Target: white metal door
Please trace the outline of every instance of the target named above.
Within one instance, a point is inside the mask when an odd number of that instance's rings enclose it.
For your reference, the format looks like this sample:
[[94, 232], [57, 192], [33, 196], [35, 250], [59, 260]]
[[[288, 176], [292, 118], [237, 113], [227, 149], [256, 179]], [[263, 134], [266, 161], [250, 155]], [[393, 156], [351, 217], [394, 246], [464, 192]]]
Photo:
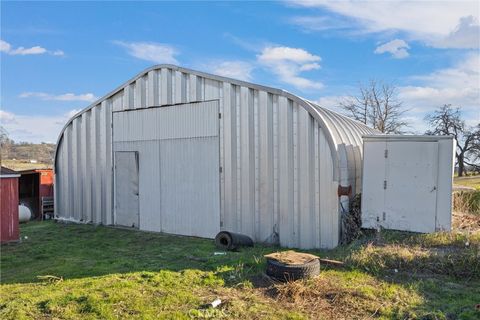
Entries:
[[384, 185], [386, 166], [385, 159], [386, 141], [379, 141], [377, 142], [369, 142], [364, 144], [364, 159], [362, 189], [362, 227], [367, 228], [376, 228], [383, 218], [383, 210], [385, 203], [385, 192]]
[[386, 158], [385, 213], [384, 221], [383, 225], [388, 228], [399, 230], [405, 230], [419, 232], [435, 232], [436, 214], [437, 178], [438, 146], [437, 142], [408, 142], [396, 141], [387, 143], [388, 157]]
[[160, 145], [161, 173], [161, 219], [162, 231], [169, 233], [210, 238], [214, 238], [219, 231], [220, 226], [219, 189], [219, 144], [218, 137], [203, 137], [197, 138], [163, 140]]
[[118, 225], [138, 228], [139, 224], [139, 192], [138, 153], [136, 152], [115, 152], [115, 224]]

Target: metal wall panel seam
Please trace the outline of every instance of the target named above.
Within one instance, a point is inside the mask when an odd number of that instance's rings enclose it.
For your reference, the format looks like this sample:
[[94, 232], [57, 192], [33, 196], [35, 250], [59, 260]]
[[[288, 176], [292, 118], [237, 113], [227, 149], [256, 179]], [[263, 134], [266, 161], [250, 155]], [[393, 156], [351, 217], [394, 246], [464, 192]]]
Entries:
[[67, 218], [71, 218], [73, 213], [73, 193], [72, 189], [73, 185], [70, 180], [73, 180], [73, 174], [72, 169], [73, 171], [72, 165], [73, 167], [72, 160], [72, 146], [71, 135], [73, 123], [68, 128], [66, 132], [66, 136], [67, 154], [67, 167], [68, 169], [67, 173], [68, 181], [67, 179], [68, 184], [66, 185], [67, 187], [67, 194], [68, 194], [66, 203], [67, 205]]
[[291, 219], [293, 223], [291, 230], [292, 230], [291, 236], [292, 238], [292, 246], [299, 247], [299, 217], [300, 213], [299, 206], [299, 198], [298, 185], [299, 181], [298, 176], [298, 151], [299, 153], [298, 144], [298, 105], [289, 99], [288, 100], [289, 108], [292, 108], [292, 133], [293, 149], [292, 153], [293, 157], [293, 210], [290, 214], [292, 215]]
[[279, 243], [279, 184], [279, 177], [278, 154], [279, 156], [278, 139], [278, 96], [268, 93], [268, 98], [272, 106], [273, 127], [272, 131], [273, 135], [272, 139], [273, 143], [273, 182], [273, 215], [274, 239], [275, 243]]
[[282, 96], [279, 99], [279, 155], [279, 227], [280, 245], [291, 247], [293, 246], [292, 235], [291, 229], [293, 225], [293, 221], [290, 221], [290, 214], [293, 210], [293, 155], [291, 151], [293, 147], [292, 140], [292, 109], [288, 103], [287, 98]]
[[224, 172], [225, 182], [225, 207], [223, 225], [223, 229], [234, 228], [236, 221], [236, 204], [237, 196], [235, 192], [237, 170], [236, 165], [236, 130], [234, 131], [237, 116], [235, 110], [235, 103], [232, 91], [234, 91], [233, 85], [229, 83], [224, 83], [224, 93], [223, 97], [224, 113], [224, 118], [225, 156]]
[[81, 176], [80, 181], [80, 214], [82, 221], [89, 221], [86, 214], [85, 201], [86, 203], [86, 173], [87, 169], [86, 160], [86, 147], [87, 135], [86, 131], [87, 127], [87, 120], [86, 122], [87, 113], [85, 113], [79, 118], [81, 123], [80, 132], [79, 150], [80, 168], [81, 168], [80, 172]]
[[316, 248], [321, 248], [320, 237], [320, 216], [321, 212], [320, 207], [320, 177], [319, 164], [320, 158], [319, 153], [320, 155], [319, 144], [319, 130], [321, 130], [317, 122], [313, 119], [314, 133], [313, 131], [314, 139], [314, 173], [315, 197], [314, 195], [315, 202], [314, 206], [315, 210], [315, 222], [314, 226], [317, 231], [315, 234], [316, 238], [315, 239]]
[[159, 98], [158, 95], [158, 86], [159, 88], [157, 70], [152, 70], [148, 72], [148, 84], [146, 88], [147, 90], [147, 105], [149, 106], [153, 106], [158, 105]]
[[254, 200], [254, 233], [256, 241], [261, 241], [260, 232], [261, 227], [260, 226], [259, 197], [260, 199], [259, 172], [259, 153], [260, 149], [259, 144], [260, 144], [259, 137], [259, 120], [258, 91], [254, 91], [253, 104], [253, 122], [254, 136], [253, 134], [254, 146], [253, 150], [254, 152], [254, 194], [253, 192]]
[[105, 112], [106, 114], [106, 136], [105, 134], [106, 142], [105, 140], [107, 158], [106, 161], [107, 165], [106, 166], [106, 206], [107, 224], [113, 224], [113, 191], [113, 158], [112, 160], [113, 155], [112, 150], [113, 141], [112, 126], [113, 128], [112, 119], [112, 103], [111, 99], [107, 100]]
[[237, 222], [236, 229], [238, 232], [242, 232], [242, 217], [241, 213], [242, 203], [241, 174], [242, 176], [241, 147], [241, 120], [240, 122], [241, 116], [240, 91], [240, 87], [235, 85], [235, 90], [232, 92], [235, 96], [236, 122], [235, 126], [236, 134], [236, 172], [236, 197], [237, 195], [236, 204], [236, 220]]
[[220, 89], [220, 83], [217, 83], [218, 88], [219, 110], [219, 142], [220, 164], [220, 168], [222, 168], [220, 175], [220, 220], [220, 228], [223, 227], [225, 211], [225, 144], [225, 140], [224, 123], [225, 119], [224, 110], [224, 99], [223, 90]]

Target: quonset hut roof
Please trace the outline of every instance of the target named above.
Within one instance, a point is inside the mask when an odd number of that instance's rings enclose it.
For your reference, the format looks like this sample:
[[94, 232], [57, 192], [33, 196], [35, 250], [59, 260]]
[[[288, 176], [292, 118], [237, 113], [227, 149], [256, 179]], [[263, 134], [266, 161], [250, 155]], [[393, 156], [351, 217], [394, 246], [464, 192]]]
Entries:
[[[280, 95], [292, 100], [304, 107], [329, 135], [327, 137], [331, 149], [337, 151], [337, 153], [332, 154], [333, 162], [339, 170], [335, 170], [334, 177], [339, 180], [352, 174], [352, 169], [356, 178], [361, 171], [361, 156], [362, 135], [374, 134], [378, 134], [379, 132], [359, 122], [328, 109], [308, 100], [284, 90], [212, 74], [168, 64], [158, 64], [144, 70], [126, 82], [80, 111], [71, 117], [62, 129], [57, 140], [55, 156], [56, 161], [59, 144], [63, 136], [65, 129], [71, 124], [74, 119], [79, 117], [84, 113], [123, 90], [130, 84], [143, 77], [153, 70], [160, 70], [165, 68], [184, 73], [191, 74], [204, 78], [218, 81], [227, 82], [235, 85], [242, 86], [265, 91], [274, 94]], [[348, 163], [355, 164], [355, 168], [349, 168]], [[341, 173], [342, 170], [348, 170], [349, 172]]]

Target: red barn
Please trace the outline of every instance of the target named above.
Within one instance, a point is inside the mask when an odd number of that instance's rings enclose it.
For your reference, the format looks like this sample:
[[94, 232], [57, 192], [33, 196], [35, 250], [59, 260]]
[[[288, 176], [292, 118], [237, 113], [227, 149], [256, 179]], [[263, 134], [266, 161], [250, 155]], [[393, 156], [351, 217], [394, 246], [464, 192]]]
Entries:
[[42, 219], [42, 199], [53, 199], [53, 187], [54, 181], [52, 169], [33, 169], [29, 170], [20, 171], [21, 176], [19, 182], [19, 190], [20, 202], [29, 207], [32, 212], [33, 218]]
[[19, 241], [19, 215], [18, 210], [19, 202], [18, 181], [20, 176], [17, 172], [1, 166], [0, 177], [0, 242], [3, 243], [15, 241]]

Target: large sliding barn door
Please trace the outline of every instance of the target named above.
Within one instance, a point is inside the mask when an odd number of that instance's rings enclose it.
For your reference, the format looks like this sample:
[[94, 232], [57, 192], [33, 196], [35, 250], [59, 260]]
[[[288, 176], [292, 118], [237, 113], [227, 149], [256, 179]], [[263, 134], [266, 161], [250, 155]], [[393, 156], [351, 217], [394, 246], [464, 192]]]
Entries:
[[220, 229], [220, 212], [219, 133], [218, 101], [205, 102], [119, 112], [115, 112], [113, 117], [114, 133], [114, 151], [137, 151], [139, 155], [140, 184], [139, 188], [140, 204], [140, 229], [184, 235], [213, 238]]

